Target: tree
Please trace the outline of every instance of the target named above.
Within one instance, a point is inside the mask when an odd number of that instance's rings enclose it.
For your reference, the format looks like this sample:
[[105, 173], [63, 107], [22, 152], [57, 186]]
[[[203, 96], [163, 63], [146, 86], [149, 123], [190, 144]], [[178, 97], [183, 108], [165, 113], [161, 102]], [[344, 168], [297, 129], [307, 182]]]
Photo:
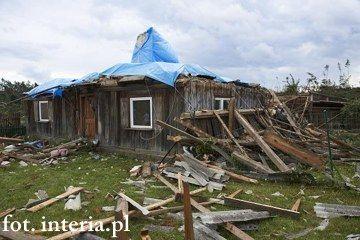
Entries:
[[[28, 81], [27, 82], [21, 81], [23, 82], [16, 81], [12, 82], [4, 79], [5, 78], [1, 78], [0, 83], [0, 110], [2, 115], [11, 115], [17, 113], [23, 115], [24, 115], [22, 103], [21, 101], [15, 101], [14, 100], [21, 98], [25, 94], [23, 93], [27, 92], [38, 85], [34, 84], [33, 84]], [[15, 102], [10, 103], [8, 103], [12, 101], [14, 101]]]
[[286, 84], [284, 90], [284, 92], [285, 94], [294, 95], [298, 93], [299, 93], [299, 86], [300, 80], [295, 80], [292, 74], [290, 74], [290, 78], [288, 77], [286, 77]]

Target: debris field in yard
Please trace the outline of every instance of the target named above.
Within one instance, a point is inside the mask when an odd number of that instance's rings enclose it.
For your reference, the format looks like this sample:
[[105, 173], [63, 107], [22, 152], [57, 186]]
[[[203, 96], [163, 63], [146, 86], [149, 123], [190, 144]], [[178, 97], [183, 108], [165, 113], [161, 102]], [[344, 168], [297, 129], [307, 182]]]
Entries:
[[[152, 177], [174, 192], [165, 199], [144, 197], [142, 203], [136, 201], [122, 191], [106, 194], [110, 201], [114, 201], [114, 206], [99, 206], [103, 212], [109, 212], [114, 215], [102, 219], [89, 221], [85, 228], [78, 228], [72, 231], [65, 231], [47, 239], [58, 240], [74, 237], [78, 239], [99, 239], [94, 234], [86, 233], [90, 228], [90, 223], [95, 227], [101, 224], [110, 225], [114, 220], [123, 222], [127, 214], [130, 218], [141, 217], [149, 217], [177, 211], [176, 217], [183, 220], [185, 239], [225, 239], [218, 230], [220, 225], [237, 239], [253, 239], [250, 229], [258, 229], [258, 222], [277, 217], [299, 219], [302, 205], [301, 198], [296, 201], [291, 209], [242, 199], [240, 193], [253, 194], [240, 188], [231, 194], [226, 195], [221, 192], [230, 181], [245, 182], [255, 186], [264, 178], [271, 180], [288, 182], [295, 181], [306, 181], [305, 177], [311, 176], [309, 169], [326, 173], [331, 181], [351, 189], [351, 191], [359, 191], [356, 187], [348, 183], [345, 178], [337, 177], [331, 169], [332, 160], [344, 161], [358, 157], [360, 150], [332, 137], [328, 138], [325, 132], [311, 125], [299, 125], [285, 104], [281, 103], [274, 92], [270, 91], [271, 100], [266, 107], [255, 109], [237, 109], [230, 104], [228, 110], [203, 110], [184, 113], [174, 120], [180, 125], [175, 126], [156, 119], [156, 124], [162, 128], [168, 128], [171, 133], [167, 138], [179, 146], [170, 149], [167, 156], [156, 162], [147, 161], [141, 165], [131, 166], [130, 175], [137, 180], [128, 179], [120, 183], [132, 185], [144, 191], [146, 183]], [[2, 152], [0, 162], [17, 159], [29, 164], [53, 165], [82, 148], [93, 148], [95, 143], [83, 139], [79, 139], [53, 147], [39, 146], [34, 142], [26, 142], [22, 139], [5, 138], [0, 141], [14, 143]], [[37, 199], [30, 201], [26, 208], [29, 214], [51, 206], [60, 200], [68, 198], [64, 209], [81, 210], [80, 192], [87, 191], [82, 187], [71, 187], [54, 197], [48, 197], [45, 191], [37, 191]], [[317, 217], [326, 219], [343, 216], [352, 217], [360, 217], [359, 206], [352, 206], [318, 203], [314, 207]], [[221, 136], [211, 136], [202, 124], [204, 119], [215, 121], [222, 130]], [[325, 229], [330, 222], [326, 220], [318, 228], [306, 229], [299, 233], [285, 234], [288, 239], [304, 236], [312, 231]], [[206, 191], [219, 193], [218, 197], [207, 199], [195, 196]], [[0, 236], [12, 239], [18, 239], [20, 235], [26, 237], [27, 233], [11, 236], [11, 233], [4, 233], [0, 228]], [[145, 228], [138, 234], [143, 239], [151, 239], [151, 230]], [[223, 205], [232, 210], [211, 211], [210, 205]], [[117, 231], [117, 239], [129, 239], [128, 234], [124, 231]], [[1, 218], [17, 209], [9, 208], [0, 213]], [[285, 197], [279, 192], [275, 190], [274, 197]], [[41, 236], [32, 236], [27, 239], [46, 239]], [[176, 206], [166, 207], [166, 205], [176, 203]], [[196, 188], [190, 192], [190, 186]]]

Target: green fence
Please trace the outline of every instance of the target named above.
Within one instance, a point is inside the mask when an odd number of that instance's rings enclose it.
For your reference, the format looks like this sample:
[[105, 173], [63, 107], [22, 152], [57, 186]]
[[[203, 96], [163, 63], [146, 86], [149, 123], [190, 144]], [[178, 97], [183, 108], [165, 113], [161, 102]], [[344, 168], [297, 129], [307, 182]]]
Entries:
[[0, 126], [0, 136], [11, 137], [17, 136], [21, 136], [26, 135], [26, 128], [27, 127], [19, 125], [21, 126]]

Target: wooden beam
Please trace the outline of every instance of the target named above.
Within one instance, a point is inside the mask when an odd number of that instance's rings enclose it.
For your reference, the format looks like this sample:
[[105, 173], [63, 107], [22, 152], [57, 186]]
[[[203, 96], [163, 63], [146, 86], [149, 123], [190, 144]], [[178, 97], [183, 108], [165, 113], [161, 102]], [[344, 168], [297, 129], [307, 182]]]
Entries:
[[[302, 134], [301, 133], [291, 115], [291, 112], [287, 106], [280, 101], [274, 91], [269, 89], [269, 91], [272, 96], [274, 101], [282, 108], [283, 108], [285, 114], [288, 121], [293, 128], [296, 133], [298, 134]], [[300, 139], [302, 139], [303, 138], [299, 135]]]
[[81, 191], [83, 191], [83, 188], [81, 187], [75, 187], [66, 192], [48, 200], [32, 207], [28, 209], [27, 210], [31, 212], [35, 212], [45, 207], [54, 203], [71, 195], [76, 194]]
[[129, 240], [128, 232], [124, 231], [125, 225], [125, 220], [124, 218], [127, 214], [128, 216], [128, 203], [124, 198], [120, 198], [117, 200], [117, 204], [115, 210], [115, 219], [117, 222], [121, 222], [123, 227], [121, 230], [116, 232], [116, 234], [117, 240]]
[[244, 191], [242, 190], [244, 189], [239, 188], [241, 189], [239, 189], [228, 195], [228, 197], [233, 198], [235, 198], [235, 196]]
[[291, 210], [294, 211], [298, 212], [299, 210], [300, 205], [301, 201], [301, 198], [299, 198], [299, 200], [298, 198], [292, 207]]
[[225, 204], [231, 206], [243, 208], [247, 208], [255, 210], [267, 211], [274, 214], [279, 215], [295, 218], [299, 218], [300, 214], [299, 212], [287, 209], [276, 207], [270, 205], [262, 204], [254, 202], [238, 199], [227, 197], [225, 195], [224, 200], [225, 198]]
[[203, 163], [208, 167], [214, 169], [220, 170], [225, 172], [228, 176], [234, 180], [241, 181], [249, 182], [253, 183], [257, 183], [259, 182], [255, 179], [254, 179], [241, 175], [235, 173], [219, 167], [215, 165], [207, 164], [209, 163]]
[[235, 103], [235, 97], [233, 97], [230, 99], [229, 106], [229, 112], [228, 127], [230, 132], [233, 133], [234, 129], [234, 114], [236, 101]]
[[131, 198], [124, 194], [125, 193], [119, 192], [118, 195], [125, 199], [128, 202], [133, 206], [139, 210], [144, 215], [145, 215], [149, 214], [149, 210], [146, 208], [142, 206]]
[[214, 114], [227, 134], [229, 137], [235, 144], [239, 150], [242, 154], [247, 156], [247, 155], [244, 149], [243, 148], [238, 142], [230, 131], [227, 127], [226, 125], [220, 116], [217, 111], [214, 111]]
[[186, 132], [175, 127], [164, 122], [160, 120], [156, 120], [156, 123], [161, 126], [165, 128], [167, 128], [173, 131], [177, 132], [177, 133], [187, 137], [195, 141], [196, 142], [200, 143], [204, 143], [201, 139], [194, 136]]
[[12, 208], [10, 208], [1, 212], [0, 213], [0, 219], [11, 213], [15, 211], [17, 209], [14, 207]]
[[189, 129], [195, 133], [198, 137], [203, 138], [212, 138], [214, 137], [199, 128], [195, 126], [189, 122], [181, 119], [175, 116], [174, 121], [177, 122], [183, 126]]
[[193, 225], [193, 220], [191, 207], [190, 196], [189, 185], [187, 182], [183, 182], [183, 195], [184, 211], [184, 215], [185, 235], [185, 239], [188, 240], [195, 240], [194, 230]]
[[[233, 224], [229, 222], [223, 224], [224, 228], [240, 239], [245, 240], [253, 240], [253, 238], [244, 232]], [[191, 203], [193, 207], [194, 207], [201, 212], [210, 212], [210, 210], [201, 205], [197, 202], [195, 200], [191, 199]]]
[[304, 163], [308, 164], [320, 170], [324, 168], [325, 159], [323, 157], [316, 154], [304, 148], [297, 144], [290, 142], [289, 141], [270, 131], [265, 131], [262, 137], [269, 145], [295, 158], [301, 162]]
[[251, 168], [257, 171], [264, 173], [273, 173], [275, 172], [270, 169], [269, 169], [262, 164], [256, 161], [249, 158], [250, 157], [245, 156], [240, 153], [236, 151], [234, 151], [231, 156], [236, 160], [237, 160], [242, 163], [242, 164]]
[[[196, 119], [207, 118], [211, 118], [215, 117], [213, 113], [214, 110], [199, 110], [194, 112], [188, 113], [190, 112], [185, 112], [180, 115], [180, 119], [184, 120], [185, 119], [191, 119], [195, 118]], [[243, 114], [253, 114], [257, 112], [261, 112], [264, 110], [259, 108], [255, 108], [253, 109], [237, 109]], [[226, 116], [230, 113], [229, 112], [228, 110], [217, 110], [220, 116]]]
[[261, 148], [267, 155], [278, 168], [280, 170], [283, 172], [287, 172], [290, 171], [290, 170], [287, 165], [283, 162], [261, 137], [244, 117], [237, 111], [235, 111], [235, 116], [238, 121], [258, 144]]

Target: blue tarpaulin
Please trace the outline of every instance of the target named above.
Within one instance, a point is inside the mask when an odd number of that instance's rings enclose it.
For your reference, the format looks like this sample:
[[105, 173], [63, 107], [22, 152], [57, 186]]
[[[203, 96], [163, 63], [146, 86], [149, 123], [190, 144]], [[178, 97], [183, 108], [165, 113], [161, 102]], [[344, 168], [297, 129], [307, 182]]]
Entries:
[[189, 64], [179, 63], [178, 57], [168, 42], [156, 31], [151, 27], [145, 32], [139, 35], [133, 53], [131, 63], [120, 63], [100, 73], [91, 73], [79, 79], [58, 78], [40, 85], [27, 93], [30, 97], [35, 97], [40, 93], [42, 94], [44, 90], [51, 88], [52, 89], [45, 92], [47, 94], [52, 94], [55, 96], [62, 96], [63, 88], [82, 84], [96, 80], [101, 76], [109, 77], [114, 76], [145, 76], [161, 82], [170, 86], [174, 86], [176, 80], [180, 74], [195, 76], [206, 76], [221, 82], [227, 82], [229, 79], [220, 76], [196, 64]]
[[46, 82], [34, 88], [28, 92], [27, 93], [28, 96], [34, 98], [38, 96], [38, 95], [49, 94], [53, 95], [55, 97], [61, 97], [63, 92], [64, 88], [85, 83], [94, 81], [94, 80], [98, 79], [99, 75], [99, 73], [90, 73], [78, 79], [66, 78], [57, 78]]
[[134, 48], [131, 62], [134, 63], [163, 62], [179, 63], [178, 57], [173, 49], [167, 41], [155, 30], [151, 26], [147, 31], [143, 33], [138, 36], [137, 41]]
[[226, 82], [223, 78], [217, 75], [198, 65], [192, 64], [173, 63], [161, 62], [153, 62], [149, 63], [128, 63], [118, 64], [108, 69], [100, 74], [107, 77], [114, 76], [129, 76], [133, 75], [146, 76], [171, 86], [174, 86], [176, 80], [180, 74], [196, 76], [208, 76], [222, 82]]

